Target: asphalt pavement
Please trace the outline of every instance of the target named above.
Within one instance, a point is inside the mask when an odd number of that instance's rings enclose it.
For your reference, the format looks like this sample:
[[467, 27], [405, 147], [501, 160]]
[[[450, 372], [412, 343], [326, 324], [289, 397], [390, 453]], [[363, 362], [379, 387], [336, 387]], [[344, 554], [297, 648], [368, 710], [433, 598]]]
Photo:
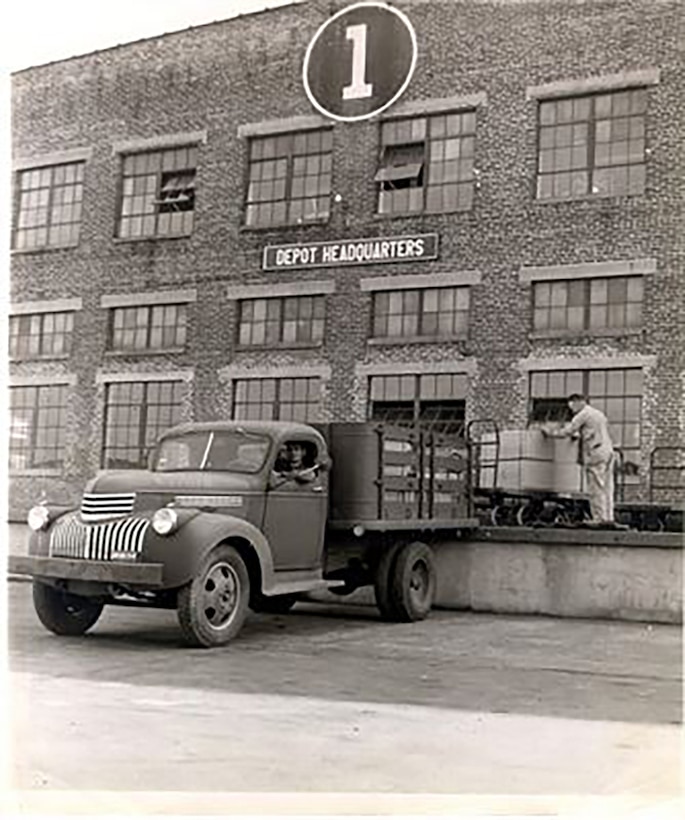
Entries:
[[418, 798], [466, 799], [470, 796], [548, 800], [552, 797], [635, 800], [652, 805], [675, 800], [680, 790], [682, 687], [681, 629], [675, 626], [435, 611], [426, 622], [388, 625], [371, 606], [299, 604], [286, 616], [252, 615], [234, 643], [215, 650], [192, 650], [182, 644], [174, 612], [110, 607], [88, 637], [61, 639], [43, 630], [32, 611], [29, 583], [8, 584], [12, 770], [11, 785], [33, 809], [50, 795], [54, 805], [69, 795], [176, 794], [258, 796], [260, 806], [277, 794], [305, 796], [340, 793], [365, 797], [380, 795], [391, 801], [406, 793], [403, 812]]

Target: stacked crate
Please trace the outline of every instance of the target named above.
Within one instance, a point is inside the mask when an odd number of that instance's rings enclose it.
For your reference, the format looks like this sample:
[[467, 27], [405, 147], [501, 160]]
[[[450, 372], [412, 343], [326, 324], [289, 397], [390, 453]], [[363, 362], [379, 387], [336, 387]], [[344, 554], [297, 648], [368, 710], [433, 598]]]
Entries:
[[498, 489], [513, 493], [546, 492], [561, 494], [583, 493], [583, 477], [579, 459], [579, 446], [577, 441], [564, 438], [545, 437], [540, 429], [522, 429], [499, 431], [499, 449], [494, 432], [483, 434], [478, 444], [478, 476], [480, 489]]

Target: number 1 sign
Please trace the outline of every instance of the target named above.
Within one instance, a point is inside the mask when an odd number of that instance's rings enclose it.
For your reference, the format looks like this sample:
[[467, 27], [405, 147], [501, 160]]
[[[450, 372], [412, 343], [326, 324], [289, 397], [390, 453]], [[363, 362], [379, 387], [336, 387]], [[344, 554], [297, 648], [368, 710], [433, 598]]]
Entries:
[[308, 46], [303, 65], [303, 80], [306, 93], [314, 106], [326, 116], [339, 121], [355, 121], [367, 119], [387, 108], [401, 96], [411, 80], [417, 57], [416, 34], [410, 21], [404, 13], [383, 3], [361, 2], [350, 6], [336, 13], [319, 28]]

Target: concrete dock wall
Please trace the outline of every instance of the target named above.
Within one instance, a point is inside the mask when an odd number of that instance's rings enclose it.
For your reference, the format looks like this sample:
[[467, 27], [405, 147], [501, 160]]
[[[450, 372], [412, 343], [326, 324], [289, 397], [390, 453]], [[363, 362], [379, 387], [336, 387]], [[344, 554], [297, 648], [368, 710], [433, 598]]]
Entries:
[[[437, 575], [436, 607], [448, 609], [463, 609], [484, 612], [645, 621], [664, 623], [682, 623], [683, 575], [683, 536], [671, 533], [638, 533], [592, 532], [580, 530], [534, 530], [522, 528], [483, 528], [473, 539], [442, 543], [435, 548]], [[327, 593], [316, 595], [319, 601], [375, 604], [372, 588], [364, 588], [344, 598]], [[11, 524], [9, 528], [9, 552], [26, 555], [28, 530], [25, 525]]]

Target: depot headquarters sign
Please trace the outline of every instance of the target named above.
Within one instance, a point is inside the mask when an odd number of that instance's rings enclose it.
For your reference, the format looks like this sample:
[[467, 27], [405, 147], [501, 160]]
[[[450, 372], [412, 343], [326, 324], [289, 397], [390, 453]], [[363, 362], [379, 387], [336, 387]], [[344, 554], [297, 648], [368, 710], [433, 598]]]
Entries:
[[438, 257], [438, 233], [418, 235], [347, 240], [271, 246], [266, 246], [263, 251], [263, 270], [268, 271], [313, 268], [351, 266], [370, 264], [432, 260]]

